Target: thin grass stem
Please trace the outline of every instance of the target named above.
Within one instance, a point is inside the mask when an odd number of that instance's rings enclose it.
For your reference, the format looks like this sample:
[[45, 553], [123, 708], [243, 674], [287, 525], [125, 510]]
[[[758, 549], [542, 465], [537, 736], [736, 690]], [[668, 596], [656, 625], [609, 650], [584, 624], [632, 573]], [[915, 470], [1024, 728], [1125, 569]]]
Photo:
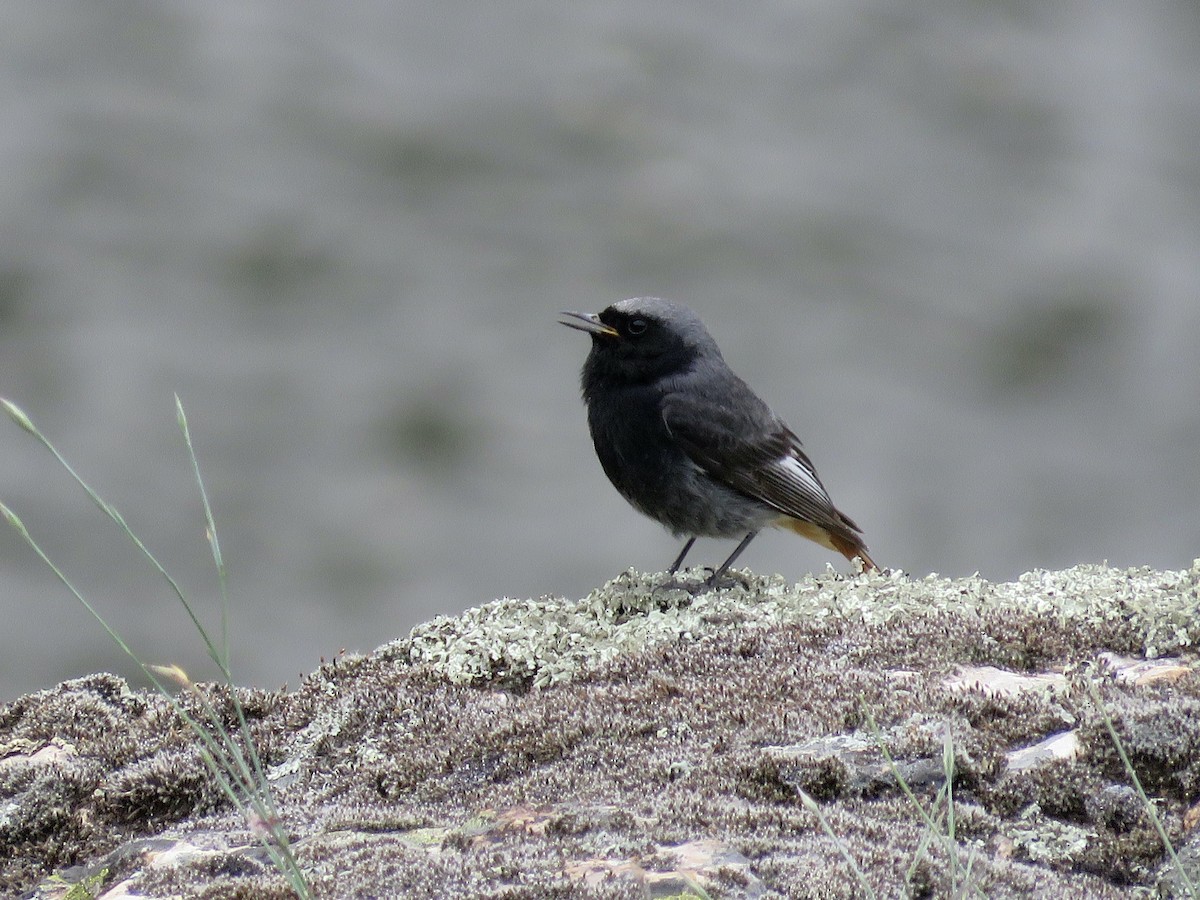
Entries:
[[[310, 889], [294, 855], [274, 803], [274, 799], [233, 680], [229, 664], [227, 576], [215, 524], [182, 405], [176, 395], [176, 413], [203, 503], [208, 537], [218, 575], [222, 600], [220, 644], [214, 642], [176, 581], [136, 535], [117, 510], [88, 485], [19, 407], [0, 397], [0, 405], [17, 424], [37, 439], [57, 460], [93, 502], [126, 533], [146, 560], [164, 577], [186, 612], [223, 678], [237, 719], [242, 746], [238, 745], [212, 702], [178, 666], [161, 667], [146, 664], [38, 544], [19, 517], [1, 501], [0, 512], [70, 593], [79, 602], [162, 695], [201, 743], [201, 757], [222, 791], [249, 824], [278, 870], [283, 873], [301, 900], [311, 898]], [[200, 705], [204, 722], [191, 714], [162, 679], [169, 678], [183, 686]]]
[[1106, 708], [1095, 684], [1090, 682], [1087, 685], [1089, 695], [1101, 716], [1124, 768], [1145, 808], [1171, 862], [1189, 895], [1194, 900], [1200, 896], [1197, 886], [1180, 860], [1152, 801], [1145, 790], [1138, 775], [1118, 734], [1112, 719]]
[[[932, 814], [926, 811], [903, 775], [887, 747], [876, 721], [864, 702], [863, 711], [870, 730], [898, 785], [930, 833], [946, 854], [951, 873], [953, 896], [959, 896], [962, 890], [974, 895], [983, 896], [981, 889], [962, 872], [955, 832], [952, 785], [955, 763], [952, 738], [948, 732], [943, 745], [943, 769], [946, 777], [945, 783], [935, 797], [932, 808], [935, 813], [943, 798], [947, 800], [946, 832]], [[910, 872], [915, 871], [915, 862]]]
[[878, 896], [875, 891], [842, 839], [835, 833], [816, 800], [801, 788], [797, 788], [802, 804], [816, 816], [823, 831], [834, 843], [840, 854], [846, 862], [866, 896], [872, 900]]
[[193, 445], [184, 409], [178, 394], [174, 395], [178, 424], [186, 446], [204, 511], [207, 526], [206, 531], [219, 581], [221, 597], [221, 650], [219, 664], [225, 674], [230, 671], [230, 651], [228, 637], [228, 617], [229, 604], [226, 569], [221, 551], [214, 518]]

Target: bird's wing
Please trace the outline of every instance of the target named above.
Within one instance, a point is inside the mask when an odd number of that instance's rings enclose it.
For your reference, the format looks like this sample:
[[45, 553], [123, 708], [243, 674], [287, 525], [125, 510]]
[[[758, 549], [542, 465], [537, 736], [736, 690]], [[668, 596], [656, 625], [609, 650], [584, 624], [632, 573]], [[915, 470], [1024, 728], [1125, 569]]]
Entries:
[[836, 509], [795, 434], [739, 379], [732, 396], [723, 390], [721, 403], [714, 402], [702, 393], [691, 391], [666, 394], [661, 410], [670, 434], [693, 462], [713, 478], [788, 515], [817, 525], [834, 533], [851, 535], [859, 528]]

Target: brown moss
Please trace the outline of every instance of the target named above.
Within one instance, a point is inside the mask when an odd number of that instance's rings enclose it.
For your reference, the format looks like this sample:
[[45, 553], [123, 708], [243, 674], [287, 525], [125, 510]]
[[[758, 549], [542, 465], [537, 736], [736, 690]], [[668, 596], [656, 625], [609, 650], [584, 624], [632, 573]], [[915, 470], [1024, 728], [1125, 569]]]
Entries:
[[[813, 578], [791, 593], [773, 579], [677, 607], [645, 594], [642, 576], [618, 584], [623, 612], [615, 617], [598, 596], [577, 604], [518, 601], [431, 626], [407, 644], [326, 664], [291, 693], [241, 692], [302, 868], [319, 896], [635, 897], [647, 890], [633, 875], [584, 884], [567, 873], [570, 864], [589, 860], [667, 876], [678, 845], [708, 839], [748, 862], [712, 868], [705, 883], [712, 896], [859, 897], [864, 889], [843, 854], [851, 855], [880, 895], [945, 896], [966, 879], [986, 897], [1121, 897], [1131, 885], [1151, 887], [1163, 854], [1139, 805], [1083, 685], [1100, 681], [1121, 735], [1175, 835], [1200, 783], [1200, 692], [1193, 677], [1160, 687], [1117, 687], [1090, 669], [1101, 649], [1128, 652], [1138, 641], [1130, 621], [1159, 622], [1159, 640], [1190, 641], [1189, 626], [1141, 612], [1119, 614], [1075, 591], [1072, 573], [1043, 573], [1028, 583], [992, 587], [977, 579], [912, 582], [887, 575]], [[138, 873], [140, 891], [184, 897], [285, 897], [288, 888], [209, 780], [189, 731], [161, 698], [99, 675], [0, 708], [0, 791], [10, 813], [0, 821], [0, 893], [19, 896], [56, 868], [83, 861]], [[979, 663], [1080, 672], [1064, 691], [990, 695], [946, 686], [957, 667]], [[105, 854], [162, 831], [213, 839], [209, 853], [157, 868], [142, 856]], [[1010, 772], [1007, 753], [1077, 723], [1084, 752], [1076, 759]], [[944, 751], [952, 750], [957, 840], [946, 837]], [[1106, 571], [1097, 573], [1132, 611], [1142, 586]], [[612, 658], [579, 649], [588, 628], [611, 635]], [[227, 689], [203, 688], [225, 722], [235, 719]], [[836, 841], [799, 798], [801, 788], [814, 797]], [[1167, 587], [1187, 593], [1181, 576]], [[920, 811], [937, 819], [932, 834]]]

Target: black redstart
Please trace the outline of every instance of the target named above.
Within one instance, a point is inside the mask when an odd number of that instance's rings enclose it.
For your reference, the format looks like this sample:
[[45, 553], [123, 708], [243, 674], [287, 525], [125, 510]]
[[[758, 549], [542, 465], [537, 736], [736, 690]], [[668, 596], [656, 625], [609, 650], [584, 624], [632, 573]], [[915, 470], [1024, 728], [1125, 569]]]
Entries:
[[726, 364], [716, 343], [694, 312], [682, 305], [657, 298], [631, 298], [614, 304], [598, 314], [565, 311], [563, 325], [589, 333], [593, 344], [582, 370], [582, 387], [592, 439], [602, 467], [613, 485], [632, 506], [688, 540], [668, 572], [676, 572], [698, 536], [743, 539], [707, 582], [713, 586], [764, 526], [784, 527], [874, 569], [859, 527], [835, 507], [797, 437]]

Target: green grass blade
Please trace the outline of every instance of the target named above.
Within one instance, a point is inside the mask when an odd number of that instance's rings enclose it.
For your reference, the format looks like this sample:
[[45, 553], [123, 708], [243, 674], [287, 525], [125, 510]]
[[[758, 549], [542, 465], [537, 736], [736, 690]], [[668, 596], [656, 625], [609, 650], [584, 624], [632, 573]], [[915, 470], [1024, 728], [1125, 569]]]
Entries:
[[220, 548], [218, 535], [208, 496], [200, 470], [183, 406], [177, 393], [175, 394], [176, 416], [186, 446], [205, 514], [208, 538], [220, 585], [221, 599], [221, 618], [220, 665], [227, 674], [230, 670], [229, 663], [228, 620], [229, 602], [227, 586], [227, 574]]
[[823, 831], [835, 844], [840, 854], [850, 868], [860, 886], [863, 890], [865, 896], [874, 900], [877, 896], [872, 886], [845, 844], [835, 833], [816, 800], [801, 788], [797, 788], [802, 804], [816, 816]]
[[176, 581], [130, 527], [116, 508], [103, 499], [75, 470], [58, 450], [21, 409], [6, 399], [0, 398], [0, 404], [14, 421], [39, 441], [55, 458], [98, 508], [120, 527], [142, 554], [167, 582], [189, 617], [205, 644], [208, 653], [224, 674], [229, 675], [222, 664], [221, 655], [204, 628], [190, 603]]
[[[227, 578], [215, 524], [181, 403], [176, 395], [176, 412], [203, 503], [209, 540], [220, 583], [222, 604], [221, 617], [221, 638], [219, 647], [211, 638], [175, 580], [126, 523], [120, 513], [85, 482], [18, 406], [0, 397], [0, 405], [14, 421], [46, 447], [93, 502], [126, 533], [138, 549], [168, 583], [188, 615], [224, 679], [236, 717], [243, 746], [239, 747], [210, 699], [177, 666], [163, 667], [146, 665], [44, 551], [17, 515], [0, 501], [0, 512], [59, 580], [166, 699], [174, 711], [202, 743], [201, 756], [222, 791], [249, 824], [278, 870], [285, 876], [301, 900], [311, 898], [311, 890], [294, 854], [274, 803], [274, 799], [230, 671], [229, 663]], [[184, 687], [199, 701], [205, 722], [190, 714], [162, 678], [168, 677]]]
[[[220, 658], [217, 662], [232, 692], [234, 688], [229, 661], [228, 624], [229, 601], [226, 569], [220, 547], [218, 532], [195, 451], [182, 402], [177, 394], [174, 395], [177, 421], [187, 449], [195, 480], [202, 502], [206, 523], [206, 531], [218, 577], [221, 596], [221, 627]], [[266, 784], [266, 776], [255, 743], [252, 738], [241, 704], [235, 701], [234, 705], [244, 745], [249, 756], [253, 774], [260, 784]], [[274, 809], [270, 807], [268, 818], [276, 818]], [[240, 754], [234, 754], [239, 761], [243, 759]], [[270, 794], [265, 792], [269, 800]]]
[[952, 738], [948, 733], [943, 745], [943, 765], [946, 781], [936, 796], [932, 807], [935, 813], [944, 796], [947, 802], [946, 831], [932, 815], [926, 811], [903, 775], [883, 740], [883, 736], [872, 714], [863, 703], [863, 713], [868, 726], [898, 785], [926, 827], [930, 835], [942, 847], [950, 867], [954, 897], [963, 892], [983, 896], [979, 886], [966, 877], [959, 859], [958, 846], [954, 834], [953, 790], [952, 785], [955, 764]]
[[0, 501], [0, 513], [39, 557], [63, 585], [101, 626], [118, 647], [135, 663], [141, 667], [141, 661], [127, 643], [109, 624], [100, 613], [70, 581], [67, 577], [53, 562], [31, 535], [19, 517], [4, 503]]
[[1090, 682], [1087, 686], [1089, 695], [1099, 712], [1125, 770], [1146, 810], [1165, 850], [1189, 895], [1194, 900], [1200, 897], [1196, 883], [1192, 879], [1180, 860], [1153, 803], [1147, 794], [1120, 738], [1095, 684]]

